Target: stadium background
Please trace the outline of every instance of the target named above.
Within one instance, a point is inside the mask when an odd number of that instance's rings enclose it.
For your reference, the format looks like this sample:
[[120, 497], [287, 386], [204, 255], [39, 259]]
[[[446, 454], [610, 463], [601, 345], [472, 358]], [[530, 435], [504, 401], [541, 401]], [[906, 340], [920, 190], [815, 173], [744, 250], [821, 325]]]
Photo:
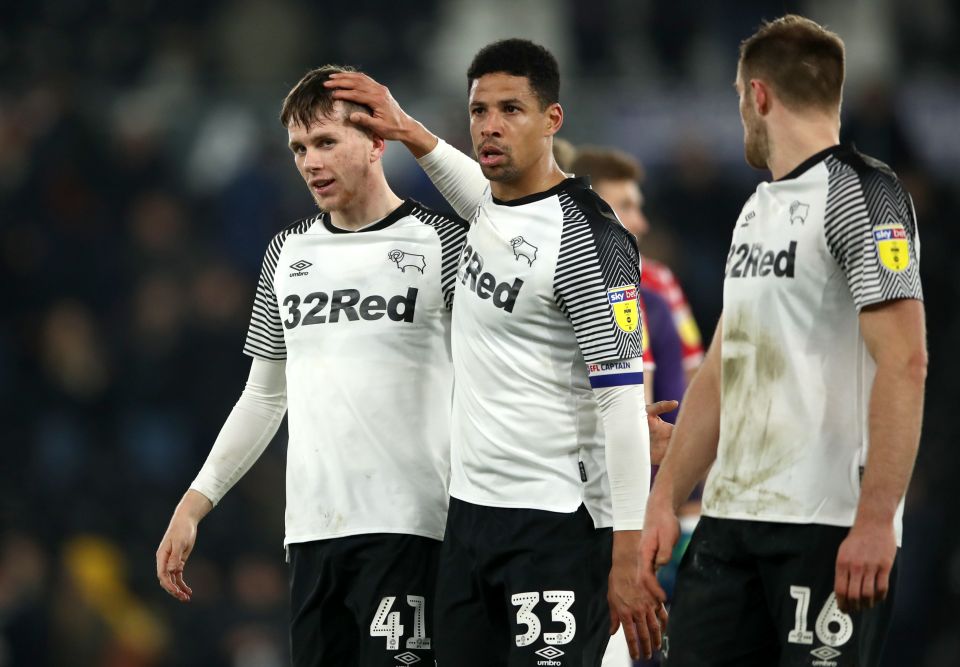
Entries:
[[[908, 0], [706, 3], [693, 0], [437, 0], [358, 2], [135, 0], [0, 1], [0, 274], [4, 286], [0, 333], [0, 490], [0, 665], [271, 667], [286, 663], [286, 579], [282, 549], [284, 434], [205, 522], [186, 574], [196, 596], [183, 606], [161, 591], [154, 576], [154, 553], [171, 511], [199, 466], [243, 385], [249, 361], [240, 353], [262, 251], [273, 233], [314, 208], [294, 169], [276, 118], [282, 96], [307, 68], [332, 61], [357, 65], [389, 84], [402, 104], [439, 134], [467, 148], [464, 71], [475, 49], [498, 37], [525, 36], [549, 45], [561, 62], [567, 140], [621, 146], [645, 162], [647, 210], [655, 229], [643, 250], [668, 262], [681, 278], [708, 339], [719, 312], [721, 279], [732, 222], [762, 174], [745, 167], [733, 82], [738, 43], [764, 19], [795, 10], [827, 24], [844, 36], [849, 58], [843, 136], [896, 169], [913, 193], [920, 222], [931, 359], [922, 447], [908, 499], [899, 595], [886, 665], [960, 665], [960, 507], [956, 483], [960, 454], [954, 389], [960, 333], [960, 224], [960, 40], [960, 7], [949, 0]], [[401, 146], [391, 146], [385, 159], [395, 191], [438, 206], [441, 201]]]

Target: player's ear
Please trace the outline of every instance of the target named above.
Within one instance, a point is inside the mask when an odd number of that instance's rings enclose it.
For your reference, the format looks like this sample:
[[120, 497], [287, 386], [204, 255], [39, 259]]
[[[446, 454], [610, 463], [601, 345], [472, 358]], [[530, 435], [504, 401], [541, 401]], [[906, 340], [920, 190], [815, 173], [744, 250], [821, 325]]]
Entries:
[[545, 135], [550, 136], [554, 135], [562, 128], [564, 116], [563, 110], [559, 103], [553, 103], [546, 108], [545, 113]]
[[371, 163], [381, 159], [384, 152], [385, 152], [387, 143], [383, 138], [378, 135], [370, 133], [368, 135], [371, 141], [371, 146], [369, 155]]
[[772, 102], [771, 91], [767, 83], [759, 79], [751, 79], [749, 83], [752, 92], [751, 99], [754, 109], [757, 114], [763, 116], [768, 114], [771, 108]]

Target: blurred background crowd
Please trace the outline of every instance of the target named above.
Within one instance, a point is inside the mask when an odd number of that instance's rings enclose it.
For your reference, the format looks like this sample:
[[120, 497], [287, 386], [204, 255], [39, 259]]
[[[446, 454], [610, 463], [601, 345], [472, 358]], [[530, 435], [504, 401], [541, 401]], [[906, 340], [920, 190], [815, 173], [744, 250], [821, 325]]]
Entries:
[[[654, 227], [642, 250], [675, 269], [708, 341], [721, 309], [721, 282], [732, 223], [762, 174], [745, 167], [734, 82], [738, 43], [763, 20], [794, 10], [826, 24], [845, 38], [849, 57], [842, 138], [893, 166], [914, 196], [920, 227], [931, 362], [921, 451], [907, 502], [899, 591], [886, 665], [960, 665], [960, 495], [960, 429], [949, 384], [960, 368], [952, 347], [960, 342], [960, 268], [952, 258], [960, 249], [960, 39], [960, 6], [950, 0], [761, 1], [629, 0], [451, 0], [311, 2], [304, 0], [36, 0], [0, 3], [0, 280], [5, 284], [0, 332], [0, 666], [271, 667], [286, 664], [287, 583], [283, 556], [284, 432], [203, 524], [186, 575], [195, 600], [184, 606], [163, 593], [155, 580], [154, 553], [170, 513], [195, 474], [242, 388], [250, 363], [241, 350], [262, 254], [270, 237], [289, 222], [312, 214], [312, 199], [295, 172], [277, 116], [282, 97], [308, 68], [329, 62], [356, 65], [387, 84], [406, 109], [452, 143], [468, 148], [465, 67], [479, 46], [504, 36], [526, 36], [551, 48], [561, 63], [566, 140], [620, 147], [644, 162], [646, 211]], [[440, 207], [443, 203], [402, 147], [392, 146], [386, 156], [388, 176], [397, 192]]]

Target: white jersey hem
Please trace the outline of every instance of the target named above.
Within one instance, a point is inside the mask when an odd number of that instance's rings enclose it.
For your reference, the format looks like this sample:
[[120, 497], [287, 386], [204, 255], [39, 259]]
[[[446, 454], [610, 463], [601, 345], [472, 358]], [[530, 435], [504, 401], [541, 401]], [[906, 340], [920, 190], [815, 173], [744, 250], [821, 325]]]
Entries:
[[443, 542], [443, 532], [436, 532], [424, 530], [407, 529], [394, 527], [365, 527], [336, 532], [325, 532], [285, 537], [284, 547], [294, 544], [361, 535], [382, 533], [389, 534], [396, 534], [416, 536], [432, 539]]
[[[704, 509], [700, 512], [702, 516], [718, 519], [725, 519], [764, 522], [799, 525], [810, 525], [814, 524], [846, 528], [852, 528], [853, 518], [846, 520], [818, 517], [814, 518], [786, 516], [781, 515], [775, 516], [762, 516], [745, 513], [720, 513]], [[900, 527], [895, 525], [896, 543], [898, 547], [902, 546], [902, 536]]]
[[567, 514], [575, 513], [584, 502], [582, 498], [578, 500], [577, 504], [572, 506], [565, 505], [561, 506], [555, 505], [548, 505], [521, 501], [513, 502], [506, 502], [487, 498], [483, 499], [474, 497], [467, 497], [467, 494], [454, 493], [450, 492], [451, 497], [464, 502], [486, 507], [510, 509], [527, 509]]

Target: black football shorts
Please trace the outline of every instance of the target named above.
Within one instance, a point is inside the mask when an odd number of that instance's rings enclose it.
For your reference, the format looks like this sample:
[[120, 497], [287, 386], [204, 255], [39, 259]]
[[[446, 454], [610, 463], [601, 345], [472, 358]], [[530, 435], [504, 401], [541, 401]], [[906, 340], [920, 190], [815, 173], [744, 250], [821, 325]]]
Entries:
[[835, 563], [839, 547], [850, 528], [813, 524], [792, 524], [702, 517], [680, 564], [666, 635], [665, 667], [837, 667], [878, 665], [891, 618], [897, 566], [895, 561], [886, 601], [868, 610], [848, 615], [839, 610], [834, 593]]
[[611, 557], [612, 536], [610, 528], [597, 529], [584, 506], [570, 514], [528, 509], [493, 508], [451, 499], [438, 576], [436, 606], [436, 655], [438, 667], [595, 667], [600, 665], [609, 636], [609, 615], [606, 596]]
[[411, 665], [433, 666], [433, 601], [440, 542], [419, 536], [380, 533], [329, 539], [290, 545], [291, 651], [293, 667], [403, 667]]

